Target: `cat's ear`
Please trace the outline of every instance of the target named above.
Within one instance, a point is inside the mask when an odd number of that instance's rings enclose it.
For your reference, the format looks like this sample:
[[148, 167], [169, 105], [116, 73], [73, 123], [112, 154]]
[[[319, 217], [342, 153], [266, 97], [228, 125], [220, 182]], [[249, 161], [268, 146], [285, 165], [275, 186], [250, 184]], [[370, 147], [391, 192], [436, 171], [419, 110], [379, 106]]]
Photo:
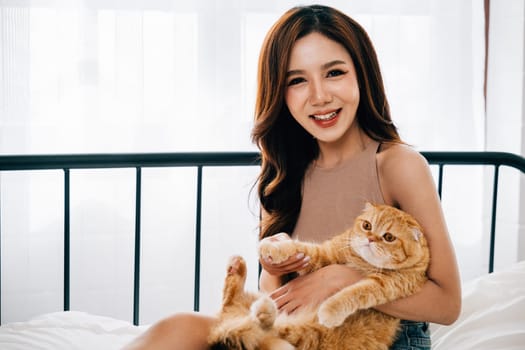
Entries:
[[420, 229], [415, 227], [413, 229], [412, 227], [412, 232], [414, 240], [418, 242], [420, 241], [420, 239], [422, 236], [423, 235]]
[[376, 207], [370, 202], [366, 202], [365, 205], [365, 206], [364, 210], [367, 211], [372, 209]]

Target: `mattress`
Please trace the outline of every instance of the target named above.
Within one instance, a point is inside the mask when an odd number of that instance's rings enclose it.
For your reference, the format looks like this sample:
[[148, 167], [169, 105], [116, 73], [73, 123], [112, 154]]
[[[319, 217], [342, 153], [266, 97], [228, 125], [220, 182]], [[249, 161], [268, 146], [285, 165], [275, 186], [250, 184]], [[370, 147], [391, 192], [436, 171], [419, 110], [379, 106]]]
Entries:
[[[525, 349], [525, 260], [500, 271], [471, 280], [463, 286], [463, 303], [462, 312], [458, 320], [450, 326], [431, 325], [433, 350], [510, 350]], [[0, 350], [26, 350], [30, 349], [63, 350], [86, 350], [101, 349], [108, 350], [119, 349], [146, 330], [148, 326], [135, 326], [128, 322], [107, 317], [99, 316], [77, 311], [44, 314], [26, 322], [16, 322], [0, 326]]]

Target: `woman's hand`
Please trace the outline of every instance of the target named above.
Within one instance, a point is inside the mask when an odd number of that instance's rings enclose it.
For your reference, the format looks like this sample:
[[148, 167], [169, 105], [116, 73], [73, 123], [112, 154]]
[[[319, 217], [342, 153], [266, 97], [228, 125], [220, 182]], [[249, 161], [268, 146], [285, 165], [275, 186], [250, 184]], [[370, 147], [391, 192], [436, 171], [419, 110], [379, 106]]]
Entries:
[[[289, 273], [296, 272], [303, 268], [307, 266], [310, 258], [302, 253], [299, 253], [278, 264], [274, 264], [271, 259], [260, 259], [260, 262], [264, 270], [266, 270], [270, 275], [278, 277], [282, 276]], [[291, 240], [287, 233], [279, 233], [275, 235], [263, 239], [265, 240], [274, 241]]]
[[272, 292], [269, 296], [275, 301], [279, 311], [290, 314], [304, 307], [317, 307], [326, 299], [345, 287], [354, 283], [360, 280], [362, 276], [357, 272], [348, 266], [335, 264], [329, 265], [305, 275], [298, 277]]

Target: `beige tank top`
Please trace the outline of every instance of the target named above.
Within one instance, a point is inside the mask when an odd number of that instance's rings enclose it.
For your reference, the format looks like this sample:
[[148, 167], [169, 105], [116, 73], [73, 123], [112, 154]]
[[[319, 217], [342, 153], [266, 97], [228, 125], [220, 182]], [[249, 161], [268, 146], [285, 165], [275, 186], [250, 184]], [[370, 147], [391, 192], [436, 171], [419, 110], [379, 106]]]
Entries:
[[380, 144], [373, 140], [363, 151], [334, 168], [326, 169], [312, 165], [305, 175], [303, 186], [303, 197], [301, 209], [296, 226], [291, 236], [301, 240], [316, 242], [320, 242], [330, 238], [351, 226], [355, 218], [364, 208], [365, 202], [369, 201], [378, 204], [383, 204], [384, 202], [380, 187], [377, 168], [376, 155]]

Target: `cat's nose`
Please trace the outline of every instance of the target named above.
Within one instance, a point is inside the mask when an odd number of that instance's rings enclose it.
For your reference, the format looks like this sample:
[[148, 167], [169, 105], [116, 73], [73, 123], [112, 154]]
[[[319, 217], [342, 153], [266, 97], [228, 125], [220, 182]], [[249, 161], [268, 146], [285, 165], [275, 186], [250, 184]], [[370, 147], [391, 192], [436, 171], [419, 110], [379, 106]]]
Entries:
[[376, 238], [371, 236], [368, 237], [368, 242], [371, 243], [376, 241]]

